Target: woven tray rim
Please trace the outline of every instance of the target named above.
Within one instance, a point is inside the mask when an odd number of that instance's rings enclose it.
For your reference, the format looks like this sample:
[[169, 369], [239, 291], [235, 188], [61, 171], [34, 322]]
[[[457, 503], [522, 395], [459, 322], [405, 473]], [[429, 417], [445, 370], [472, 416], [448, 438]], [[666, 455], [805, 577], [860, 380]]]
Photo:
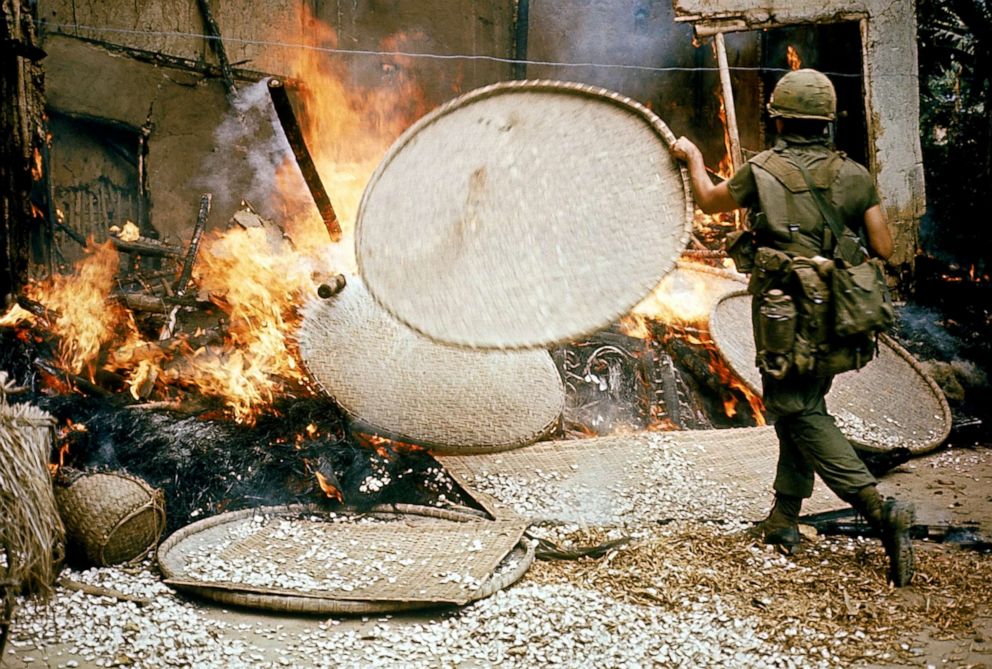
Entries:
[[[156, 555], [156, 561], [167, 585], [175, 589], [191, 593], [220, 603], [278, 612], [323, 615], [337, 614], [348, 615], [402, 611], [452, 605], [447, 603], [427, 600], [387, 601], [334, 598], [308, 593], [287, 594], [278, 588], [267, 589], [258, 587], [224, 583], [213, 583], [182, 577], [172, 570], [165, 559], [176, 544], [193, 535], [221, 524], [226, 524], [259, 514], [290, 515], [305, 513], [326, 513], [327, 510], [312, 504], [293, 504], [250, 508], [218, 514], [180, 528], [159, 545]], [[470, 602], [487, 597], [517, 581], [529, 568], [535, 558], [534, 547], [522, 538], [507, 555], [522, 554], [514, 568], [499, 575], [493, 574], [466, 599]], [[417, 515], [461, 522], [491, 522], [473, 509], [457, 510], [406, 504], [373, 506], [366, 514]]]
[[[880, 334], [878, 344], [887, 346], [908, 364], [923, 380], [938, 403], [941, 414], [941, 428], [935, 437], [924, 441], [922, 445], [912, 449], [914, 455], [919, 455], [932, 451], [945, 441], [951, 431], [952, 415], [945, 395], [936, 382], [926, 371], [915, 357], [893, 338], [886, 334]], [[740, 297], [752, 297], [746, 289], [730, 293], [721, 297], [714, 306], [710, 316], [710, 328], [714, 343], [725, 360], [734, 368], [731, 358], [725, 355], [715, 334], [720, 306], [724, 301]], [[888, 452], [891, 448], [882, 448], [875, 444], [851, 437], [847, 437], [851, 443], [867, 451]], [[762, 391], [747, 378], [733, 369], [740, 379], [753, 391], [760, 395]]]
[[[434, 109], [407, 128], [393, 144], [368, 180], [357, 209], [354, 238], [354, 251], [359, 275], [365, 278], [366, 274], [360, 251], [363, 227], [362, 220], [369, 196], [383, 174], [398, 154], [421, 130], [458, 109], [474, 102], [509, 92], [525, 91], [559, 93], [595, 99], [620, 107], [645, 123], [671, 148], [677, 138], [660, 117], [636, 100], [605, 88], [576, 82], [544, 79], [499, 82], [481, 87], [457, 97]], [[695, 206], [692, 196], [688, 171], [682, 162], [677, 162], [684, 194], [685, 208], [679, 246], [683, 248], [688, 244], [692, 231]], [[486, 350], [521, 350], [541, 348], [561, 343], [557, 341], [537, 341], [525, 344], [484, 345], [473, 343], [445, 340], [445, 345]], [[433, 341], [438, 339], [398, 315], [381, 300], [376, 290], [366, 282], [366, 287], [373, 300], [392, 316], [417, 333]], [[611, 314], [606, 321], [579, 333], [575, 333], [571, 338], [587, 336], [600, 330], [631, 309], [645, 296], [641, 297], [619, 313]], [[678, 260], [678, 255], [659, 263], [658, 282], [674, 268]]]

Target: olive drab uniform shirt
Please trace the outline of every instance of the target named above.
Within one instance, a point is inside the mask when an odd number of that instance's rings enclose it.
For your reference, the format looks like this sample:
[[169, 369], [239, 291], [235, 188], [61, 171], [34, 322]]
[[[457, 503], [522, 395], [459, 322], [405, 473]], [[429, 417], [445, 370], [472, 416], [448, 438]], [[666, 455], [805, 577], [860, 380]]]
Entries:
[[[758, 249], [747, 290], [756, 297], [752, 302], [752, 326], [759, 351], [758, 366], [762, 368], [759, 320], [758, 315], [764, 294], [775, 287], [793, 293], [787, 286], [792, 271], [804, 273], [797, 283], [806, 297], [819, 305], [828, 300], [826, 283], [812, 277], [817, 271], [810, 269], [794, 270], [791, 259], [796, 257], [829, 259], [840, 258], [853, 266], [866, 261], [864, 215], [867, 210], [879, 203], [875, 183], [867, 169], [830, 147], [828, 136], [808, 137], [785, 135], [771, 149], [761, 152], [746, 163], [726, 184], [737, 204], [752, 210], [751, 227], [755, 234]], [[820, 358], [844, 353], [824, 338], [827, 333], [825, 315], [806, 320], [815, 330], [815, 335], [803, 339], [810, 344], [806, 349], [794, 348], [792, 366], [793, 373], [806, 374], [818, 367]], [[811, 193], [806, 177], [797, 164], [805, 168], [812, 183], [835, 212], [834, 216], [845, 227], [839, 245]], [[852, 353], [858, 360], [856, 366], [861, 367], [860, 359], [871, 360], [871, 352], [859, 350]]]
[[826, 136], [813, 138], [785, 135], [771, 148], [748, 161], [727, 183], [731, 195], [739, 205], [759, 212], [752, 220], [752, 228], [757, 235], [758, 246], [767, 246], [792, 255], [833, 257], [834, 239], [809, 189], [803, 174], [795, 165], [796, 160], [801, 162], [812, 178], [813, 183], [839, 214], [839, 218], [859, 240], [859, 247], [864, 245], [864, 212], [880, 202], [871, 174], [864, 167], [831, 148]]

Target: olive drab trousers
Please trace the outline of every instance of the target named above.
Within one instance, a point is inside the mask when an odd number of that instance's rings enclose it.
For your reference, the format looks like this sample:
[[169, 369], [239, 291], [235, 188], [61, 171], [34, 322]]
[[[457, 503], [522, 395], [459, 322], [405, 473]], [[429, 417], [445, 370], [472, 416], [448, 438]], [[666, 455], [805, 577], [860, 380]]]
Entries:
[[789, 374], [780, 381], [763, 374], [763, 398], [779, 439], [779, 459], [773, 488], [777, 493], [800, 498], [809, 498], [812, 492], [815, 472], [835, 495], [848, 502], [859, 489], [877, 482], [827, 411], [825, 397], [831, 386], [832, 377], [822, 378]]

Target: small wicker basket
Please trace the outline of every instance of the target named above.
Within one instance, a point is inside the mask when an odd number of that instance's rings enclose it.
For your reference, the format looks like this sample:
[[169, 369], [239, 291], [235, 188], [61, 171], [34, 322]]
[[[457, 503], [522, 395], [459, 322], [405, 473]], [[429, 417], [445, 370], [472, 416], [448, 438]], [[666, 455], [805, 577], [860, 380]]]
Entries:
[[141, 560], [155, 548], [165, 527], [165, 509], [163, 493], [138, 477], [118, 472], [85, 472], [63, 467], [55, 481], [55, 498], [66, 529], [68, 556], [95, 566], [106, 566]]

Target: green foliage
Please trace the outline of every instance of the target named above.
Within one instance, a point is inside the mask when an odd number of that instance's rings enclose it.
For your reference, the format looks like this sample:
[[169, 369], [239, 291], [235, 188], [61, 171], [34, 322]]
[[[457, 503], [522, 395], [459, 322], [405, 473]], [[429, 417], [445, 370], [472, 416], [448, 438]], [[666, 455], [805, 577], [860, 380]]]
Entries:
[[921, 111], [921, 138], [927, 187], [928, 212], [921, 228], [921, 239], [926, 252], [965, 264], [988, 268], [992, 254], [983, 222], [988, 216], [987, 205], [981, 195], [987, 192], [992, 174], [992, 70], [992, 6], [984, 0], [917, 0], [918, 17]]

